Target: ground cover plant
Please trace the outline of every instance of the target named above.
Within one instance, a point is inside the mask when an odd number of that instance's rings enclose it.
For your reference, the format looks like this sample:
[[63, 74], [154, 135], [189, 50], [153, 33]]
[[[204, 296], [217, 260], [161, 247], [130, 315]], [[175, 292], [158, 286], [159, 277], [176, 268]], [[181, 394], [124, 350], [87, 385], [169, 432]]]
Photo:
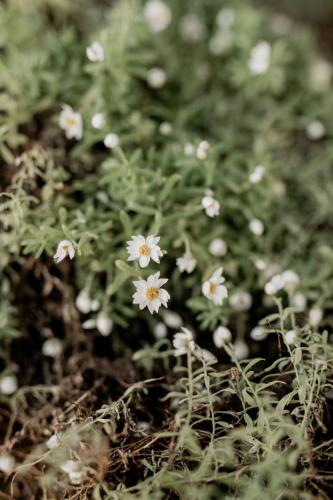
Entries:
[[0, 382], [1, 420], [0, 474], [2, 498], [185, 499], [289, 499], [331, 498], [333, 489], [331, 423], [333, 390], [332, 309], [333, 303], [332, 194], [332, 66], [318, 51], [312, 34], [286, 17], [237, 1], [119, 0], [115, 1], [9, 0], [0, 4], [0, 250]]

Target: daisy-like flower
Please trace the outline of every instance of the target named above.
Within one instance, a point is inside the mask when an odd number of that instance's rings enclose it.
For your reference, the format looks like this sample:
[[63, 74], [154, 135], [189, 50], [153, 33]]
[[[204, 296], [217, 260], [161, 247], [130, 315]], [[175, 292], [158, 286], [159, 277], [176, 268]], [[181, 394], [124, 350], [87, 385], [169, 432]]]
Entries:
[[169, 6], [165, 4], [162, 0], [150, 0], [145, 4], [144, 11], [144, 16], [148, 24], [151, 31], [156, 33], [162, 31], [167, 28], [170, 23], [172, 18], [172, 14]]
[[164, 70], [156, 67], [157, 68], [152, 68], [148, 71], [147, 76], [147, 81], [148, 85], [152, 88], [156, 88], [156, 89], [160, 88], [164, 86], [167, 80], [167, 78], [166, 74]]
[[72, 242], [68, 240], [62, 240], [58, 245], [56, 253], [53, 258], [54, 258], [55, 263], [58, 263], [65, 259], [67, 255], [68, 255], [70, 259], [73, 259], [75, 255], [75, 250], [74, 246]]
[[193, 272], [196, 266], [197, 261], [196, 260], [192, 255], [191, 253], [186, 253], [181, 257], [177, 258], [176, 263], [181, 273], [187, 272], [189, 274]]
[[105, 117], [103, 113], [97, 113], [92, 116], [91, 123], [92, 127], [99, 130], [103, 128], [105, 125]]
[[83, 128], [82, 123], [82, 118], [80, 113], [74, 111], [71, 106], [66, 104], [62, 106], [62, 110], [59, 116], [59, 125], [65, 132], [67, 139], [73, 139], [80, 140], [82, 137], [82, 132]]
[[120, 139], [119, 141], [119, 136], [115, 133], [108, 133], [104, 139], [104, 143], [105, 147], [112, 149], [113, 149], [119, 145]]
[[144, 268], [148, 266], [151, 258], [155, 263], [160, 263], [160, 257], [164, 256], [159, 244], [160, 238], [150, 234], [147, 238], [141, 235], [135, 235], [137, 236], [132, 236], [132, 240], [127, 242], [127, 251], [129, 255], [127, 260], [130, 261], [138, 260], [140, 267]]
[[175, 334], [173, 339], [174, 355], [176, 356], [180, 356], [185, 354], [188, 352], [193, 352], [195, 349], [195, 343], [193, 339], [193, 335], [191, 331], [185, 327], [181, 327], [182, 331]]
[[224, 277], [222, 277], [223, 270], [222, 266], [213, 273], [209, 280], [205, 281], [202, 286], [202, 291], [205, 296], [214, 302], [215, 305], [221, 305], [226, 297], [227, 299], [228, 293], [227, 288], [222, 284], [226, 281]]
[[207, 216], [211, 218], [212, 218], [219, 215], [220, 211], [220, 204], [211, 194], [207, 194], [202, 198], [201, 203], [202, 206], [205, 211]]
[[147, 280], [142, 280], [134, 281], [133, 283], [136, 288], [136, 291], [133, 296], [133, 303], [139, 305], [140, 311], [146, 307], [147, 307], [151, 314], [158, 311], [162, 304], [166, 308], [168, 300], [169, 302], [170, 297], [169, 293], [161, 287], [169, 280], [167, 279], [161, 279], [159, 271], [155, 274], [149, 276]]
[[213, 340], [214, 344], [217, 348], [221, 348], [227, 343], [231, 342], [232, 338], [232, 336], [231, 331], [227, 328], [223, 326], [219, 326], [213, 333]]
[[266, 41], [261, 41], [251, 50], [250, 57], [248, 63], [248, 67], [251, 73], [255, 75], [258, 75], [266, 73], [268, 69], [270, 64], [271, 48], [270, 44]]
[[91, 45], [86, 48], [86, 54], [89, 61], [94, 62], [102, 62], [104, 59], [104, 50], [101, 44], [100, 43], [95, 41]]
[[265, 173], [266, 168], [262, 165], [257, 165], [252, 173], [250, 174], [249, 179], [251, 183], [255, 184], [259, 183], [262, 179]]

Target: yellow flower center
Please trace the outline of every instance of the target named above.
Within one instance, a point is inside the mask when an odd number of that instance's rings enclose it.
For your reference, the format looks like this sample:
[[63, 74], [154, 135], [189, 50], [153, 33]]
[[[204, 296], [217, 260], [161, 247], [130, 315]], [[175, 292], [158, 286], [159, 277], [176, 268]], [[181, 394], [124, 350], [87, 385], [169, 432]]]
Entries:
[[77, 123], [75, 118], [74, 117], [70, 117], [68, 118], [67, 118], [66, 122], [69, 127], [75, 126], [76, 124]]
[[158, 298], [159, 292], [158, 288], [154, 287], [149, 287], [146, 292], [146, 296], [148, 300], [153, 301], [151, 300], [156, 300]]
[[211, 295], [214, 295], [216, 293], [217, 287], [216, 283], [212, 282], [210, 284], [210, 288], [209, 290]]
[[145, 244], [139, 247], [139, 254], [142, 256], [149, 256], [150, 254], [150, 249], [148, 245]]

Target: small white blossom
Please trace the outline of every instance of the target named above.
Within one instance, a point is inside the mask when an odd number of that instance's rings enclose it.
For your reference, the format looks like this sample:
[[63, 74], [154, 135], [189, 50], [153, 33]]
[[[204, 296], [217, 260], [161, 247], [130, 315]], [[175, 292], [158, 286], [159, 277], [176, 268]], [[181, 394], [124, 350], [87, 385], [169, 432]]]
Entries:
[[256, 341], [260, 341], [265, 340], [268, 334], [264, 327], [260, 326], [256, 326], [251, 330], [250, 335], [251, 338]]
[[291, 299], [291, 306], [296, 309], [295, 310], [300, 312], [305, 310], [306, 306], [307, 300], [304, 294], [300, 292], [299, 292], [292, 296]]
[[250, 175], [249, 179], [251, 183], [256, 184], [260, 182], [264, 176], [266, 169], [263, 165], [257, 165], [254, 170]]
[[96, 321], [96, 327], [102, 336], [106, 336], [110, 335], [111, 332], [113, 327], [113, 322], [111, 318], [105, 312], [101, 311], [97, 316]]
[[173, 339], [174, 355], [176, 356], [180, 356], [187, 353], [188, 352], [193, 352], [195, 349], [195, 343], [193, 339], [193, 335], [191, 331], [184, 327], [182, 327], [182, 332], [179, 332], [175, 334]]
[[260, 236], [263, 234], [264, 230], [264, 225], [262, 221], [258, 219], [252, 219], [249, 224], [250, 231], [255, 235]]
[[179, 329], [183, 325], [183, 321], [180, 315], [177, 313], [173, 311], [163, 311], [162, 314], [163, 319], [166, 325], [170, 328], [175, 329]]
[[104, 50], [101, 44], [100, 43], [95, 41], [91, 45], [86, 48], [86, 55], [90, 62], [102, 62], [104, 59]]
[[224, 256], [227, 252], [227, 245], [225, 241], [223, 239], [219, 238], [214, 238], [216, 239], [212, 240], [209, 246], [209, 250], [210, 254], [216, 257], [220, 257]]
[[144, 268], [148, 266], [151, 258], [155, 263], [160, 263], [160, 258], [164, 255], [159, 245], [160, 237], [152, 235], [145, 237], [141, 235], [135, 235], [137, 236], [132, 236], [132, 240], [127, 242], [127, 251], [129, 255], [127, 260], [130, 261], [138, 260], [140, 267]]
[[184, 147], [184, 152], [186, 156], [193, 156], [195, 153], [195, 148], [193, 144], [191, 143], [186, 143]]
[[201, 41], [205, 38], [206, 32], [206, 28], [202, 21], [195, 13], [190, 13], [185, 15], [182, 19], [180, 23], [180, 31], [182, 38], [186, 41], [190, 43], [195, 43]]
[[284, 285], [284, 281], [282, 277], [282, 275], [278, 274], [274, 276], [273, 276], [269, 282], [265, 284], [265, 293], [268, 295], [274, 295], [279, 291], [283, 289]]
[[273, 193], [278, 196], [283, 196], [286, 192], [286, 187], [283, 181], [278, 180], [274, 182], [273, 182], [271, 186], [272, 190]]
[[116, 148], [119, 144], [120, 140], [119, 141], [119, 136], [115, 133], [110, 133], [106, 135], [104, 139], [104, 144], [106, 148], [112, 149]]
[[56, 448], [60, 445], [60, 441], [57, 435], [55, 434], [53, 434], [46, 442], [46, 444], [47, 448], [51, 449], [55, 449]]
[[0, 456], [0, 471], [4, 473], [5, 474], [10, 474], [14, 471], [16, 463], [16, 462], [15, 458], [11, 455], [7, 453], [2, 453]]
[[159, 322], [155, 325], [154, 330], [154, 334], [157, 339], [161, 339], [166, 337], [167, 335], [167, 329], [166, 325], [162, 322]]
[[83, 289], [77, 296], [75, 301], [77, 309], [82, 313], [85, 314], [89, 313], [91, 311], [92, 301], [87, 290]]
[[235, 291], [230, 297], [229, 301], [232, 308], [237, 311], [246, 311], [250, 309], [253, 300], [251, 295], [248, 292], [244, 291]]
[[150, 87], [156, 89], [160, 88], [164, 86], [167, 80], [167, 78], [166, 74], [164, 70], [156, 67], [157, 68], [152, 68], [148, 71], [147, 76], [147, 82]]
[[168, 279], [161, 279], [159, 271], [155, 274], [149, 276], [147, 280], [143, 280], [134, 281], [133, 283], [136, 288], [136, 291], [133, 296], [133, 303], [139, 305], [140, 311], [146, 307], [147, 307], [151, 314], [158, 311], [162, 304], [166, 308], [168, 300], [169, 302], [170, 297], [169, 293], [161, 287], [166, 283], [167, 283]]
[[212, 36], [209, 41], [208, 47], [211, 54], [215, 56], [219, 56], [229, 49], [232, 44], [233, 40], [233, 36], [231, 32], [227, 30], [222, 30], [224, 31], [219, 31]]
[[223, 8], [217, 13], [216, 20], [217, 24], [222, 28], [228, 29], [229, 28], [234, 24], [235, 18], [236, 16], [234, 10], [233, 10], [229, 8]]
[[94, 114], [91, 120], [91, 124], [93, 128], [100, 130], [101, 129], [104, 127], [106, 122], [105, 117], [103, 113], [97, 113], [95, 114]]
[[299, 285], [300, 281], [299, 275], [294, 271], [292, 270], [285, 270], [281, 275], [281, 277], [283, 281], [283, 286], [286, 290], [291, 291], [292, 291]]
[[15, 375], [7, 375], [0, 379], [0, 393], [4, 394], [5, 395], [10, 395], [14, 394], [17, 390], [18, 387], [17, 378]]
[[202, 286], [202, 291], [205, 296], [214, 302], [215, 305], [221, 305], [226, 297], [227, 299], [228, 293], [226, 288], [223, 284], [226, 278], [222, 277], [223, 270], [222, 266], [213, 273], [209, 280], [205, 281]]
[[234, 352], [236, 359], [241, 360], [247, 358], [249, 354], [249, 350], [248, 346], [245, 341], [241, 340], [237, 340], [234, 344]]
[[171, 21], [172, 17], [172, 13], [168, 5], [167, 5], [161, 0], [148, 0], [144, 7], [144, 16], [152, 32], [159, 32], [165, 30], [169, 25]]
[[196, 266], [197, 262], [195, 258], [190, 253], [186, 253], [181, 257], [177, 258], [176, 263], [178, 268], [181, 273], [187, 272], [189, 274], [193, 272]]
[[99, 300], [95, 299], [94, 298], [91, 302], [91, 311], [97, 311], [99, 309], [100, 305], [100, 304]]
[[68, 474], [69, 479], [72, 485], [77, 485], [81, 484], [84, 475], [84, 471], [81, 464], [79, 462], [72, 460], [67, 460], [61, 467], [62, 471]]
[[73, 139], [80, 140], [82, 137], [83, 126], [82, 125], [82, 118], [80, 113], [74, 111], [71, 106], [65, 104], [62, 106], [62, 110], [59, 116], [59, 125], [65, 132], [67, 139]]
[[50, 338], [52, 339], [48, 339], [43, 343], [42, 350], [43, 355], [46, 356], [55, 358], [61, 354], [62, 350], [62, 343], [59, 339], [55, 338]]
[[172, 132], [172, 125], [168, 122], [162, 122], [159, 126], [159, 131], [162, 135], [167, 136], [171, 134]]
[[332, 66], [327, 60], [321, 59], [316, 61], [313, 65], [311, 69], [311, 77], [312, 87], [317, 91], [321, 91], [326, 89], [330, 86], [332, 78], [333, 70]]
[[232, 335], [229, 329], [223, 326], [219, 326], [213, 333], [213, 340], [214, 344], [217, 348], [221, 348], [227, 343], [231, 342], [232, 338]]
[[96, 328], [96, 320], [94, 318], [90, 318], [82, 323], [82, 327], [87, 330]]
[[267, 266], [267, 262], [265, 260], [261, 259], [256, 259], [255, 264], [255, 266], [258, 270], [263, 271], [265, 270]]
[[219, 215], [220, 211], [220, 203], [211, 195], [206, 195], [201, 199], [201, 204], [206, 213], [208, 217], [212, 218]]
[[323, 310], [318, 306], [314, 306], [310, 309], [309, 314], [309, 321], [311, 326], [316, 327], [318, 326], [321, 321], [323, 317]]
[[70, 259], [73, 259], [75, 255], [75, 250], [74, 246], [72, 242], [68, 240], [62, 240], [58, 245], [56, 253], [53, 258], [54, 258], [55, 263], [58, 263], [65, 259], [67, 255], [68, 255]]
[[297, 338], [297, 332], [294, 330], [288, 330], [284, 336], [284, 340], [287, 345], [293, 345], [295, 342]]
[[201, 160], [205, 160], [206, 159], [210, 148], [210, 144], [205, 140], [204, 140], [200, 142], [197, 148], [196, 153], [197, 158]]
[[310, 123], [309, 123], [306, 129], [306, 131], [308, 138], [314, 141], [321, 140], [324, 136], [326, 131], [324, 126], [322, 122], [316, 120]]
[[266, 41], [261, 41], [251, 50], [250, 57], [248, 63], [248, 68], [252, 74], [257, 75], [265, 73], [268, 69], [270, 64], [271, 48], [270, 44]]

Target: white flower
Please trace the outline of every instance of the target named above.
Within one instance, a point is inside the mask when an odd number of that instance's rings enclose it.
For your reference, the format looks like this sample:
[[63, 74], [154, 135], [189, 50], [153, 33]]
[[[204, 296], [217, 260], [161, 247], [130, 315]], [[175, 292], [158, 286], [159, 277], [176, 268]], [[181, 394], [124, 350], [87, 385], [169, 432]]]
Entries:
[[187, 272], [188, 274], [192, 273], [196, 266], [197, 261], [196, 260], [190, 253], [186, 253], [181, 257], [177, 258], [176, 263], [181, 273]]
[[62, 343], [59, 339], [55, 338], [50, 338], [52, 339], [48, 339], [43, 343], [42, 350], [43, 355], [54, 358], [60, 355], [62, 351]]
[[84, 329], [92, 329], [96, 328], [96, 320], [92, 318], [90, 318], [82, 323], [83, 330]]
[[324, 136], [326, 131], [324, 126], [322, 122], [316, 120], [310, 123], [309, 123], [306, 129], [306, 131], [308, 138], [314, 141], [320, 140]]
[[158, 311], [161, 306], [167, 307], [167, 303], [170, 298], [169, 293], [161, 287], [169, 280], [167, 279], [161, 279], [159, 271], [155, 274], [149, 276], [147, 280], [143, 280], [134, 281], [133, 283], [136, 288], [136, 291], [133, 296], [133, 303], [139, 305], [140, 311], [146, 307], [147, 307], [151, 314]]
[[283, 196], [286, 192], [286, 187], [284, 183], [282, 181], [278, 180], [274, 182], [273, 182], [271, 187], [274, 194], [278, 196]]
[[159, 0], [149, 0], [144, 7], [144, 15], [151, 31], [154, 32], [158, 32], [162, 31], [168, 27], [170, 23], [172, 18], [172, 14], [170, 8], [163, 1]]
[[311, 326], [317, 327], [321, 321], [323, 317], [323, 310], [318, 306], [314, 306], [310, 309], [309, 314], [309, 322]]
[[155, 325], [154, 330], [154, 334], [157, 339], [161, 339], [166, 337], [167, 335], [167, 329], [166, 325], [162, 322], [159, 322]]
[[297, 338], [297, 334], [295, 330], [288, 330], [284, 336], [284, 340], [287, 345], [293, 345], [295, 342]]
[[291, 306], [297, 310], [295, 311], [304, 311], [306, 306], [307, 300], [304, 294], [300, 292], [299, 292], [292, 296], [291, 299]]
[[94, 298], [91, 302], [91, 311], [97, 311], [99, 309], [100, 305], [100, 304], [99, 300], [95, 299]]
[[171, 134], [172, 132], [172, 125], [168, 122], [162, 122], [159, 126], [159, 131], [161, 134], [166, 136]]
[[111, 332], [113, 327], [113, 323], [112, 319], [104, 312], [102, 311], [97, 315], [96, 322], [96, 327], [102, 336], [106, 336], [110, 335]]
[[176, 356], [180, 356], [187, 353], [188, 352], [193, 352], [195, 349], [195, 343], [193, 339], [193, 335], [191, 331], [186, 328], [182, 327], [182, 332], [179, 332], [175, 334], [173, 339], [174, 355]]
[[224, 256], [227, 252], [227, 245], [225, 241], [223, 239], [219, 238], [214, 238], [216, 239], [212, 240], [209, 246], [209, 251], [212, 255], [216, 257], [220, 257]]
[[249, 224], [250, 231], [254, 234], [258, 236], [260, 236], [263, 234], [264, 230], [264, 226], [262, 221], [258, 219], [252, 219]]
[[159, 244], [160, 238], [150, 234], [147, 238], [141, 235], [135, 235], [137, 236], [132, 236], [132, 240], [127, 242], [127, 251], [129, 255], [127, 260], [130, 261], [138, 260], [140, 267], [144, 268], [148, 266], [151, 258], [155, 263], [160, 263], [160, 257], [164, 256]]
[[292, 291], [299, 285], [300, 281], [299, 275], [294, 271], [292, 270], [285, 270], [281, 275], [281, 277], [283, 281], [283, 285], [286, 290]]
[[166, 74], [164, 70], [156, 67], [157, 68], [152, 68], [148, 71], [147, 76], [147, 81], [148, 85], [152, 88], [156, 88], [156, 89], [160, 88], [164, 86], [167, 80], [167, 78]]
[[186, 156], [193, 156], [195, 153], [195, 148], [193, 144], [191, 143], [186, 143], [184, 147], [184, 152]]
[[240, 360], [243, 359], [247, 358], [249, 354], [249, 350], [248, 346], [245, 341], [241, 340], [237, 340], [234, 344], [234, 352], [236, 359]]
[[205, 296], [214, 302], [215, 305], [222, 305], [224, 299], [227, 298], [228, 294], [226, 287], [223, 284], [226, 278], [222, 277], [223, 270], [222, 266], [213, 273], [209, 280], [205, 281], [202, 286], [202, 291]]
[[7, 453], [4, 453], [0, 455], [0, 471], [4, 473], [5, 474], [11, 474], [13, 471], [15, 467], [16, 463], [15, 458], [11, 455]]
[[76, 461], [72, 460], [67, 460], [61, 467], [61, 468], [64, 472], [68, 474], [70, 482], [74, 485], [78, 485], [82, 483], [84, 471], [80, 463]]
[[82, 132], [83, 128], [82, 123], [82, 118], [80, 113], [74, 111], [70, 106], [66, 104], [62, 106], [62, 110], [59, 116], [59, 125], [65, 132], [66, 137], [69, 139], [73, 139], [80, 140], [82, 137]]
[[260, 341], [265, 340], [268, 334], [264, 327], [260, 326], [256, 326], [251, 330], [250, 335], [251, 338], [256, 341]]
[[163, 311], [162, 314], [163, 319], [165, 323], [168, 327], [174, 329], [178, 329], [182, 327], [183, 321], [180, 315], [177, 313], [173, 311]]
[[185, 15], [182, 19], [180, 23], [180, 31], [182, 38], [186, 41], [191, 43], [195, 43], [200, 41], [204, 39], [206, 32], [206, 28], [202, 21], [195, 13], [190, 13]]
[[265, 284], [265, 293], [268, 295], [274, 295], [284, 287], [284, 281], [282, 277], [282, 275], [278, 274], [274, 276], [273, 276], [269, 282]]
[[206, 195], [201, 199], [201, 204], [205, 211], [207, 216], [212, 218], [219, 215], [220, 211], [220, 203], [211, 195]]
[[230, 300], [229, 301], [232, 308], [237, 311], [245, 311], [249, 310], [252, 304], [252, 297], [248, 292], [244, 291], [236, 291], [230, 296]]
[[53, 434], [46, 442], [46, 444], [47, 448], [51, 449], [55, 449], [56, 448], [60, 445], [60, 441], [57, 435], [55, 434]]
[[249, 178], [250, 182], [254, 184], [259, 183], [262, 179], [265, 173], [266, 169], [263, 165], [257, 165], [252, 173], [251, 173]]
[[0, 383], [0, 393], [1, 393], [5, 395], [11, 395], [15, 393], [17, 389], [18, 385], [17, 383], [17, 379], [15, 375], [8, 375], [1, 378]]
[[270, 64], [271, 48], [270, 44], [266, 41], [261, 41], [251, 50], [250, 57], [248, 63], [248, 68], [252, 74], [257, 75], [265, 73], [268, 69]]
[[198, 159], [203, 160], [207, 158], [208, 152], [210, 148], [210, 144], [205, 140], [204, 140], [199, 143], [199, 144], [196, 151], [196, 155]]
[[84, 314], [86, 314], [90, 312], [91, 311], [92, 301], [87, 290], [83, 289], [77, 296], [75, 301], [77, 309]]
[[115, 133], [108, 133], [104, 139], [104, 143], [105, 147], [112, 149], [116, 148], [119, 144], [120, 140], [119, 141], [119, 136]]
[[91, 120], [91, 124], [93, 128], [98, 129], [102, 129], [105, 125], [105, 121], [106, 123], [105, 117], [103, 113], [98, 113], [94, 114]]
[[311, 79], [312, 85], [315, 90], [319, 91], [327, 89], [330, 85], [332, 77], [333, 69], [331, 64], [327, 60], [321, 59], [316, 61], [313, 65], [311, 69]]
[[231, 342], [232, 338], [232, 335], [229, 329], [223, 326], [219, 326], [213, 333], [213, 340], [214, 344], [217, 348], [221, 348], [227, 343]]
[[104, 59], [104, 50], [101, 44], [100, 43], [95, 41], [91, 45], [86, 48], [86, 55], [88, 59], [92, 62], [102, 62]]
[[216, 20], [217, 24], [222, 28], [228, 29], [232, 26], [235, 20], [235, 13], [232, 9], [228, 8], [223, 8], [217, 13]]
[[267, 262], [263, 259], [256, 259], [255, 262], [255, 266], [258, 270], [263, 271], [267, 268]]
[[55, 263], [58, 263], [65, 259], [67, 255], [68, 255], [70, 259], [73, 259], [75, 255], [75, 250], [74, 246], [72, 242], [68, 240], [62, 240], [58, 245], [56, 253], [53, 258], [54, 258]]

